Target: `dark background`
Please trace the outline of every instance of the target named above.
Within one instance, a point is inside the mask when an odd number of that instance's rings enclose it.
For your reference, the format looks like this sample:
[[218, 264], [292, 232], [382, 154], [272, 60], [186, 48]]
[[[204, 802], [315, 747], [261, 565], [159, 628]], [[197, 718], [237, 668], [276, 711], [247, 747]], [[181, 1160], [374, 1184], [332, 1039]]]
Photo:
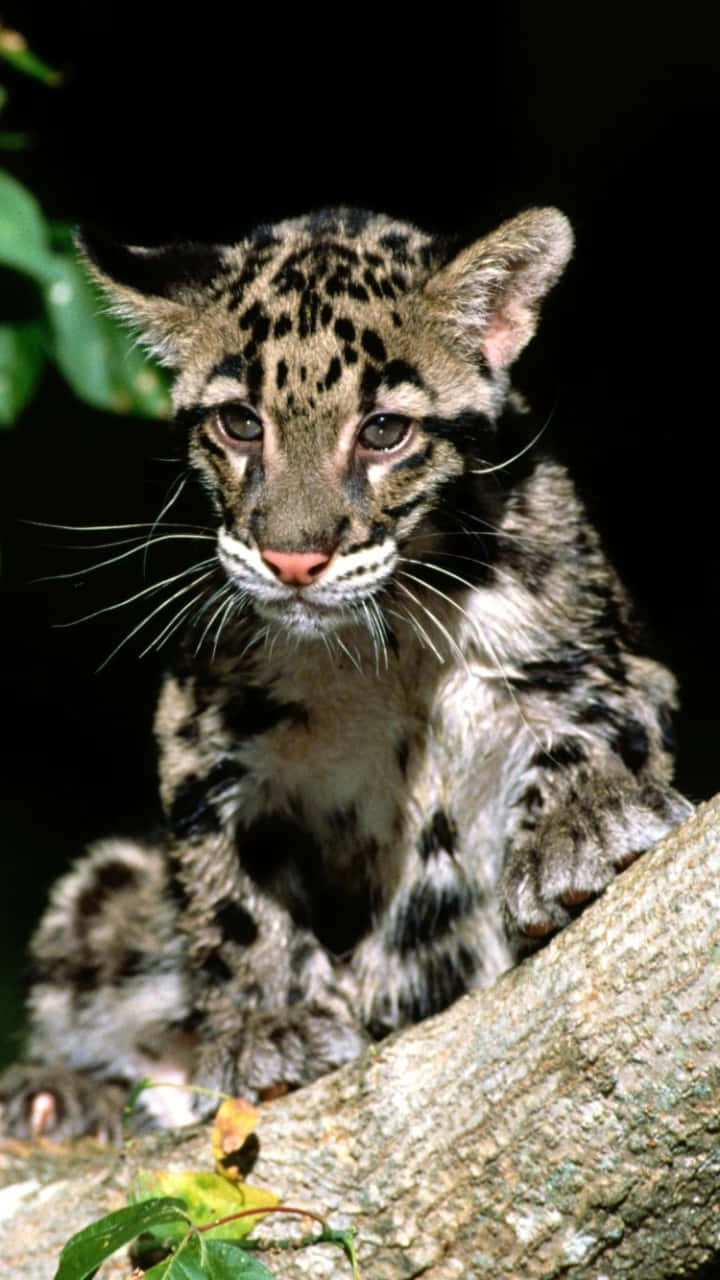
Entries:
[[[716, 735], [720, 698], [715, 659], [720, 603], [716, 566], [717, 481], [716, 300], [717, 272], [717, 35], [706, 18], [710, 7], [673, 6], [672, 16], [648, 5], [549, 7], [527, 0], [503, 7], [436, 8], [431, 19], [413, 7], [227, 7], [104, 6], [76, 1], [59, 5], [4, 6], [4, 21], [23, 29], [38, 53], [67, 73], [64, 87], [52, 91], [5, 73], [13, 97], [2, 127], [30, 127], [36, 145], [6, 159], [54, 217], [97, 222], [132, 243], [179, 238], [236, 239], [257, 222], [340, 202], [379, 209], [439, 230], [481, 233], [524, 206], [552, 202], [569, 214], [578, 233], [575, 261], [546, 307], [544, 327], [518, 368], [518, 381], [550, 424], [546, 438], [569, 463], [612, 555], [649, 622], [655, 651], [674, 667], [682, 685], [678, 783], [696, 801], [716, 791], [720, 773]], [[92, 525], [154, 518], [174, 475], [164, 426], [90, 412], [51, 374], [17, 428], [0, 435], [3, 564], [8, 605], [2, 628], [4, 883], [3, 972], [15, 975], [21, 947], [51, 880], [86, 839], [109, 832], [139, 830], [156, 817], [150, 721], [163, 656], [137, 659], [142, 645], [132, 641], [100, 675], [94, 669], [141, 615], [124, 609], [67, 631], [54, 627], [142, 588], [140, 567], [47, 585], [30, 581], [100, 559], [60, 546], [79, 539], [23, 525], [21, 519]]]

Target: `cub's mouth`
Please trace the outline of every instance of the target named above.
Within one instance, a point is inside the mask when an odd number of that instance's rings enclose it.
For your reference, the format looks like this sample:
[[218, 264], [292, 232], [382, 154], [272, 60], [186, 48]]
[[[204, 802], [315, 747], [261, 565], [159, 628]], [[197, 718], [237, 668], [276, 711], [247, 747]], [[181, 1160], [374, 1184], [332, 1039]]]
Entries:
[[338, 553], [328, 556], [312, 552], [289, 553], [269, 551], [242, 542], [223, 531], [218, 534], [218, 558], [228, 577], [246, 604], [250, 604], [259, 618], [300, 636], [316, 636], [353, 624], [368, 625], [368, 614], [378, 615], [377, 595], [387, 584], [397, 559], [395, 547], [376, 548], [372, 557]]

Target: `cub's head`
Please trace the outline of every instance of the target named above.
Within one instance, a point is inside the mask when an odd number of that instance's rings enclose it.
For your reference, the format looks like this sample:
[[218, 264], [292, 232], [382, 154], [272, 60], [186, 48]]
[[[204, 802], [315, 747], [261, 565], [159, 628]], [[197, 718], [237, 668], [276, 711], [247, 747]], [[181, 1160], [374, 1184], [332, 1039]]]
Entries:
[[307, 635], [338, 627], [392, 596], [399, 557], [424, 565], [443, 553], [443, 539], [454, 503], [482, 514], [481, 483], [474, 480], [507, 400], [509, 367], [534, 332], [539, 301], [560, 275], [571, 252], [572, 234], [564, 216], [552, 208], [525, 212], [460, 252], [404, 223], [352, 210], [330, 211], [265, 227], [232, 246], [183, 245], [151, 250], [111, 246], [89, 235], [80, 241], [90, 268], [121, 314], [138, 327], [150, 348], [176, 370], [174, 401], [178, 422], [187, 435], [188, 457], [212, 499], [218, 518], [217, 554], [229, 578], [258, 615]]

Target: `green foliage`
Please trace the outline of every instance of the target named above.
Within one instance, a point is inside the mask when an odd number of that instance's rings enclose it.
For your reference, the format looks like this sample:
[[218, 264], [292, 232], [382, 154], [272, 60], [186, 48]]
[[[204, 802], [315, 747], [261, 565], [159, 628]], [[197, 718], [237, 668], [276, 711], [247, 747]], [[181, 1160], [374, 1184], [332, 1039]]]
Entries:
[[146, 1280], [275, 1280], [272, 1273], [250, 1253], [231, 1243], [212, 1239], [205, 1242], [201, 1236], [195, 1236], [188, 1239], [186, 1246], [145, 1273]]
[[3, 323], [0, 330], [0, 424], [12, 424], [34, 390], [47, 357], [53, 360], [79, 397], [101, 409], [152, 417], [167, 416], [169, 405], [166, 375], [145, 357], [124, 328], [103, 310], [101, 301], [74, 254], [68, 227], [49, 225], [33, 195], [9, 174], [0, 170], [0, 266], [18, 273], [36, 287], [38, 318], [31, 322]]
[[[8, 172], [0, 169], [0, 272], [17, 276], [32, 313], [17, 320], [0, 316], [0, 427], [12, 424], [31, 398], [48, 359], [54, 362], [77, 396], [102, 410], [164, 418], [169, 412], [168, 380], [163, 370], [146, 358], [124, 328], [107, 314], [104, 303], [90, 283], [77, 258], [68, 226], [50, 224], [35, 197]], [[16, 71], [52, 87], [61, 83], [61, 76], [30, 51], [22, 35], [0, 25], [0, 57]], [[18, 150], [29, 141], [24, 133], [0, 133], [0, 148]], [[0, 84], [0, 112], [7, 103], [8, 91]]]
[[165, 1197], [125, 1207], [91, 1224], [69, 1240], [62, 1250], [55, 1280], [86, 1280], [104, 1260], [119, 1248], [153, 1225], [171, 1222], [180, 1218], [189, 1224], [189, 1219], [182, 1201]]
[[[311, 1244], [330, 1243], [340, 1248], [350, 1263], [352, 1280], [360, 1280], [352, 1230], [334, 1230], [315, 1212], [279, 1204], [275, 1192], [251, 1186], [242, 1180], [234, 1163], [258, 1123], [259, 1113], [248, 1101], [221, 1095], [224, 1099], [213, 1124], [212, 1143], [217, 1171], [139, 1171], [130, 1193], [131, 1204], [97, 1221], [73, 1236], [63, 1247], [55, 1280], [86, 1280], [107, 1257], [134, 1239], [133, 1259], [146, 1267], [145, 1280], [277, 1280], [252, 1252], [263, 1244], [246, 1239], [258, 1221], [269, 1213], [294, 1214], [316, 1220], [321, 1231], [297, 1240], [271, 1240], [272, 1249], [301, 1248]], [[142, 1090], [162, 1083], [143, 1079], [131, 1094], [133, 1105]], [[159, 1250], [168, 1254], [156, 1263]]]

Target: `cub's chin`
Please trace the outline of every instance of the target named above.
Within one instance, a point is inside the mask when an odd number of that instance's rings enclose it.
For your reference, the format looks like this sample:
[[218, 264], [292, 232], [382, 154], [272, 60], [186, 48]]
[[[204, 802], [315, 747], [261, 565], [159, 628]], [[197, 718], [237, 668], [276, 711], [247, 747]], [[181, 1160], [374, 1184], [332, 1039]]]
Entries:
[[292, 600], [277, 601], [257, 599], [253, 600], [253, 607], [257, 616], [262, 622], [272, 624], [290, 636], [303, 640], [312, 640], [339, 630], [358, 621], [355, 611], [345, 606], [330, 606], [305, 600], [300, 596]]

